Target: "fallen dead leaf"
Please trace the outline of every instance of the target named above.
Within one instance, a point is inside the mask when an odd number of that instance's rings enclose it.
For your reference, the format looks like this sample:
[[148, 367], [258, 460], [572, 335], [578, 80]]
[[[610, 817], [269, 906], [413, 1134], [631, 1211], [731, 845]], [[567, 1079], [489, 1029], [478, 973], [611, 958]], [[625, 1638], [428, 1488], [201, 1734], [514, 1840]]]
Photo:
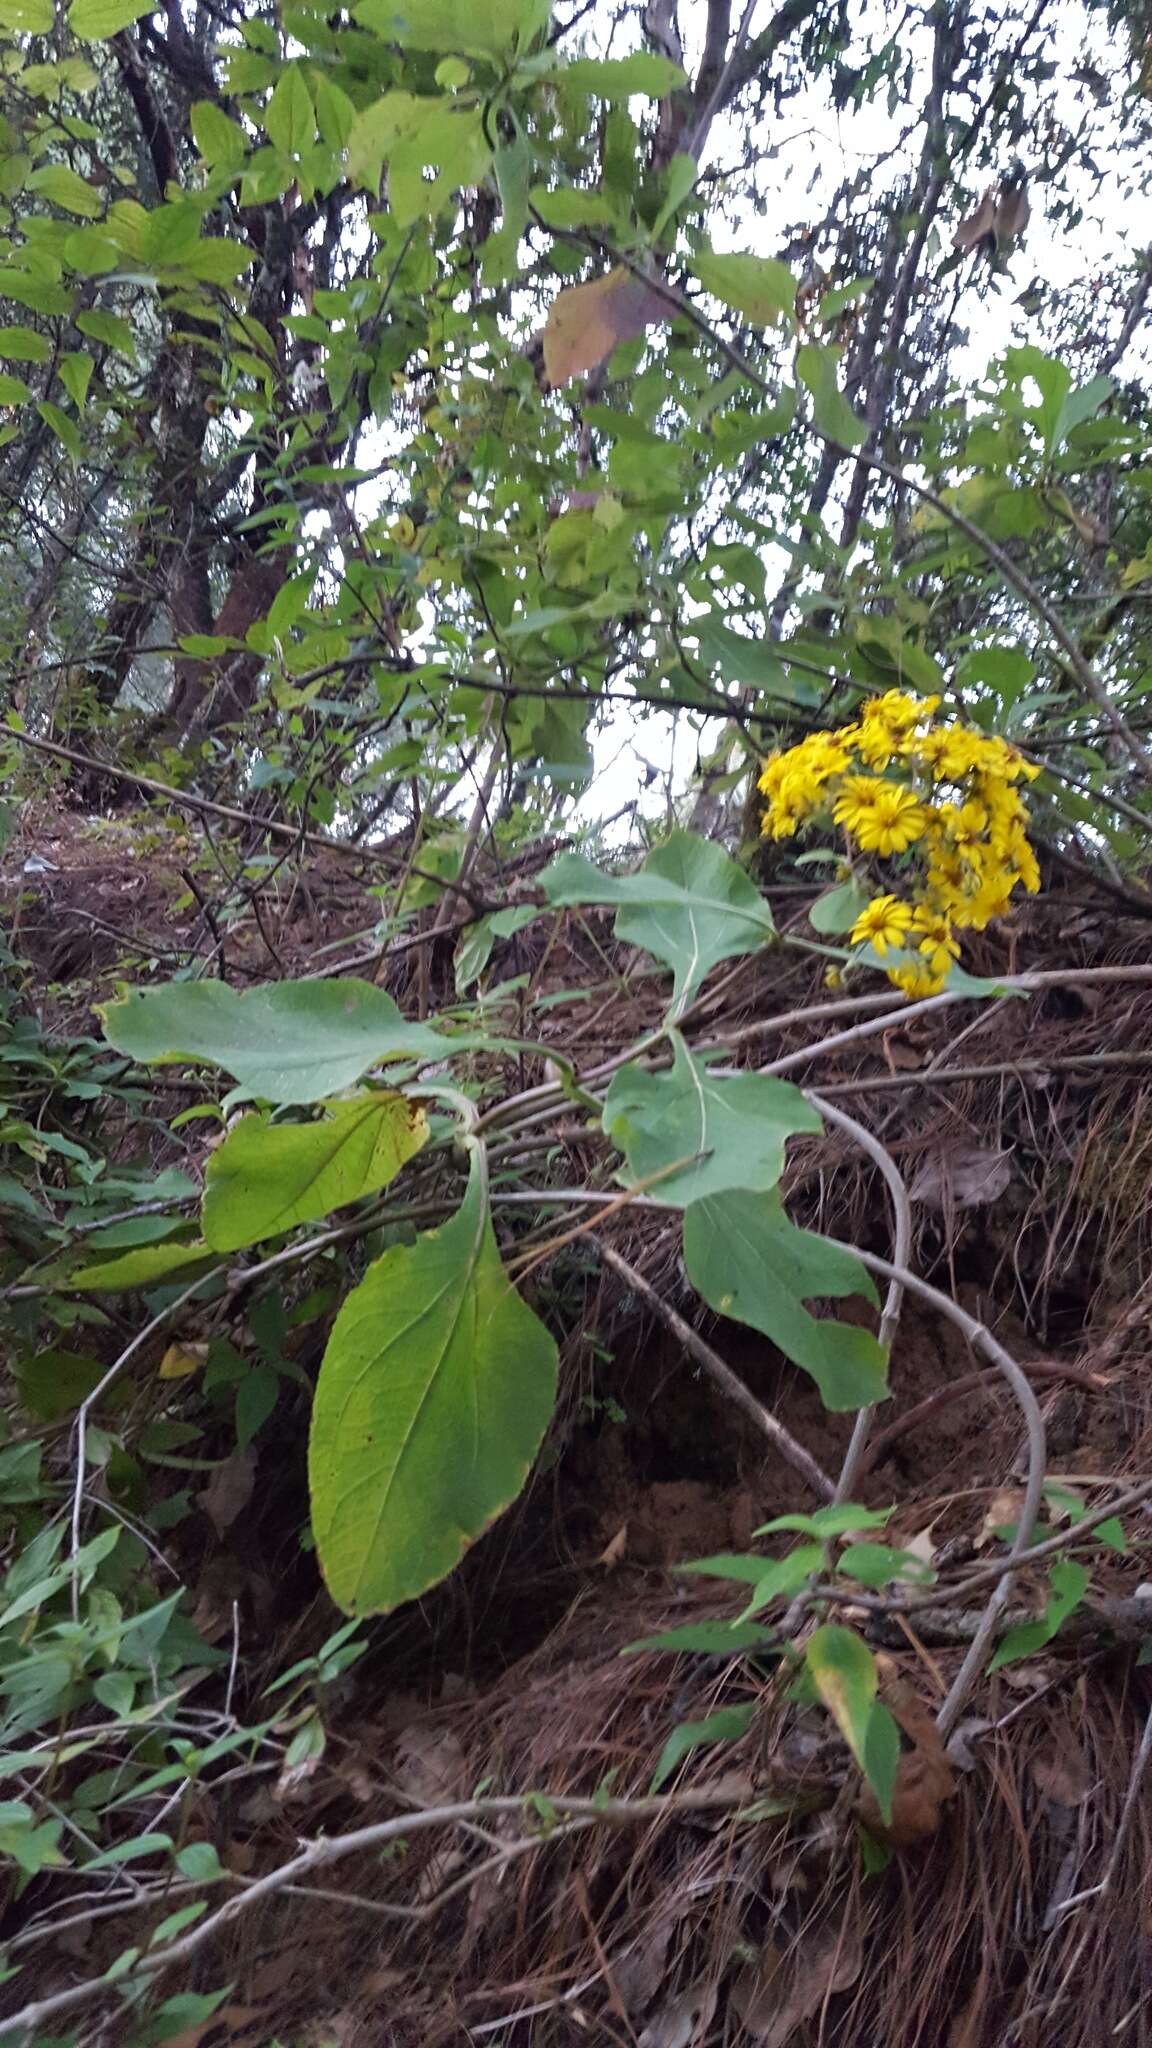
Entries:
[[1093, 1775], [1071, 1724], [1066, 1719], [1054, 1723], [1051, 1728], [1052, 1749], [1031, 1758], [1030, 1767], [1033, 1782], [1044, 1797], [1072, 1811], [1083, 1804], [1093, 1787]]
[[638, 2048], [691, 2048], [691, 2044], [701, 2039], [711, 2020], [717, 2000], [717, 1990], [713, 1983], [701, 1983], [674, 1997], [652, 2019], [639, 2037]]
[[884, 1821], [871, 1786], [863, 1786], [856, 1808], [863, 1824], [874, 1837], [892, 1848], [905, 1848], [930, 1837], [938, 1829], [941, 1806], [956, 1790], [953, 1771], [930, 1709], [910, 1684], [893, 1671], [888, 1660], [883, 1660], [879, 1695], [914, 1748], [900, 1756], [892, 1798], [891, 1821]]
[[935, 1560], [935, 1547], [932, 1540], [935, 1524], [933, 1521], [911, 1536], [903, 1539], [899, 1547], [925, 1564], [932, 1565]]
[[955, 1769], [968, 1773], [976, 1769], [980, 1760], [972, 1745], [976, 1737], [987, 1732], [994, 1725], [987, 1717], [972, 1716], [960, 1721], [948, 1741], [946, 1753], [949, 1761]]
[[207, 1485], [196, 1497], [199, 1505], [212, 1522], [218, 1536], [223, 1536], [248, 1504], [253, 1494], [257, 1465], [257, 1452], [252, 1447], [232, 1453], [216, 1467]]
[[643, 2014], [655, 1997], [665, 1979], [668, 1952], [675, 1925], [675, 1917], [665, 1916], [649, 1924], [624, 1954], [613, 1962], [613, 1979], [617, 1990], [630, 2014]]
[[624, 1522], [594, 1562], [608, 1570], [614, 1569], [626, 1556], [628, 1532], [628, 1523]]
[[748, 2032], [766, 2048], [786, 2048], [798, 2028], [819, 2011], [829, 1997], [852, 1986], [859, 1974], [863, 1958], [858, 1917], [849, 1907], [842, 1921], [830, 1917], [809, 1922], [795, 1944], [782, 1955], [773, 1943], [767, 1945], [758, 1962], [741, 1971], [733, 1986], [732, 2001]]
[[953, 246], [962, 253], [982, 248], [990, 257], [1006, 252], [1023, 233], [1030, 219], [1030, 206], [1025, 177], [1004, 178], [986, 189], [973, 213], [960, 222], [954, 234]]
[[448, 1728], [439, 1729], [426, 1723], [415, 1722], [403, 1729], [398, 1737], [393, 1775], [399, 1788], [420, 1808], [442, 1805], [463, 1796], [467, 1772], [467, 1761], [460, 1739]]
[[544, 364], [549, 386], [554, 389], [598, 368], [619, 344], [643, 333], [648, 326], [671, 319], [670, 305], [648, 284], [619, 267], [598, 279], [562, 290], [551, 305], [543, 337]]
[[315, 1775], [321, 1761], [320, 1757], [312, 1756], [290, 1765], [285, 1765], [279, 1773], [272, 1790], [272, 1798], [278, 1805], [288, 1805], [305, 1797], [311, 1781]]
[[909, 1198], [940, 1209], [985, 1206], [995, 1201], [1008, 1187], [1012, 1177], [1009, 1153], [979, 1147], [957, 1147], [946, 1152], [939, 1151], [924, 1160], [908, 1189]]
[[995, 1539], [997, 1530], [1016, 1525], [1025, 1497], [1022, 1489], [1002, 1488], [994, 1493], [990, 1500], [979, 1530], [973, 1541], [973, 1549], [979, 1551]]

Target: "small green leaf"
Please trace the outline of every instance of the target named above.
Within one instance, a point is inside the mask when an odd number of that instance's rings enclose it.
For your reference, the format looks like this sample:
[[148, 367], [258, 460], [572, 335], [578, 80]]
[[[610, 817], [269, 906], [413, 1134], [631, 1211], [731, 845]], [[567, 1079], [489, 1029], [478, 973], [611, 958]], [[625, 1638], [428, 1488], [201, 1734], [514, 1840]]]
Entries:
[[77, 352], [70, 352], [61, 356], [58, 368], [61, 380], [78, 411], [83, 411], [94, 366], [91, 357]]
[[566, 84], [608, 100], [624, 99], [636, 95], [659, 99], [683, 87], [687, 82], [683, 67], [655, 52], [637, 51], [626, 57], [611, 59], [575, 59], [551, 75]]
[[889, 1825], [892, 1819], [892, 1800], [901, 1754], [900, 1732], [897, 1723], [885, 1704], [879, 1698], [873, 1704], [866, 1731], [863, 1756], [861, 1763], [864, 1775], [876, 1798], [882, 1820]]
[[834, 935], [848, 932], [871, 900], [868, 891], [862, 889], [852, 880], [832, 889], [814, 901], [809, 908], [808, 919], [813, 929], [822, 935]]
[[74, 461], [79, 463], [83, 455], [83, 444], [75, 423], [56, 405], [48, 401], [40, 401], [36, 408], [39, 415], [61, 442]]
[[714, 1576], [755, 1586], [761, 1582], [770, 1564], [770, 1560], [752, 1555], [722, 1553], [680, 1564], [674, 1568], [678, 1573]]
[[110, 1260], [91, 1263], [71, 1271], [52, 1269], [51, 1284], [65, 1292], [76, 1291], [94, 1292], [132, 1290], [153, 1286], [178, 1273], [191, 1280], [194, 1267], [203, 1266], [206, 1272], [216, 1256], [205, 1242], [187, 1245], [165, 1243], [138, 1247]]
[[71, 293], [54, 281], [15, 265], [0, 263], [0, 299], [8, 299], [33, 311], [49, 317], [66, 316], [71, 310], [73, 301]]
[[935, 1579], [936, 1574], [928, 1564], [913, 1553], [877, 1543], [863, 1542], [846, 1546], [835, 1561], [837, 1571], [871, 1587], [878, 1588], [898, 1580], [911, 1580], [926, 1584]]
[[313, 1122], [273, 1125], [268, 1111], [244, 1116], [209, 1159], [203, 1207], [203, 1227], [206, 1240], [216, 1251], [234, 1251], [350, 1204], [386, 1186], [428, 1138], [426, 1113], [398, 1093], [380, 1091], [322, 1105], [325, 1115]]
[[79, 174], [64, 164], [51, 164], [34, 171], [27, 180], [27, 188], [38, 193], [63, 210], [83, 218], [96, 218], [104, 211], [101, 197]]
[[707, 292], [755, 323], [763, 325], [781, 320], [794, 321], [797, 281], [786, 265], [775, 259], [745, 254], [725, 254], [703, 253], [692, 258], [690, 267]]
[[55, 17], [53, 0], [3, 0], [0, 10], [0, 27], [19, 34], [43, 35], [52, 32]]
[[46, 337], [25, 326], [0, 327], [0, 359], [42, 364], [50, 360], [53, 351], [50, 343]]
[[802, 1304], [807, 1297], [861, 1295], [874, 1300], [875, 1292], [859, 1262], [841, 1248], [796, 1227], [784, 1213], [777, 1190], [766, 1193], [729, 1193], [691, 1204], [684, 1214], [684, 1256], [689, 1279], [714, 1311], [757, 1328], [816, 1380], [826, 1407], [839, 1411], [873, 1404], [887, 1397], [887, 1357], [870, 1331], [811, 1316]]
[[30, 388], [26, 382], [5, 372], [0, 372], [0, 406], [11, 407], [21, 406], [29, 401], [32, 395]]
[[202, 159], [211, 166], [231, 167], [241, 165], [248, 154], [248, 141], [243, 129], [226, 115], [214, 101], [198, 101], [191, 108], [190, 118], [193, 137]]
[[1043, 1614], [1034, 1621], [1020, 1625], [1008, 1631], [988, 1666], [989, 1673], [1043, 1648], [1057, 1633], [1063, 1623], [1083, 1599], [1090, 1581], [1090, 1573], [1083, 1565], [1073, 1559], [1056, 1559], [1048, 1571], [1049, 1595]]
[[841, 1504], [817, 1510], [810, 1514], [788, 1514], [774, 1518], [753, 1532], [757, 1536], [780, 1532], [796, 1532], [823, 1539], [864, 1529], [882, 1527], [890, 1520], [895, 1508], [872, 1510], [852, 1504]]
[[479, 1164], [475, 1160], [462, 1206], [448, 1223], [382, 1255], [346, 1300], [333, 1328], [317, 1384], [311, 1423], [309, 1466], [313, 1525], [320, 1562], [332, 1598], [350, 1615], [387, 1611], [439, 1581], [519, 1491], [552, 1413], [558, 1356], [551, 1334], [517, 1294], [503, 1268], [483, 1194]]
[[672, 1732], [664, 1746], [652, 1777], [649, 1790], [653, 1794], [657, 1792], [687, 1755], [698, 1748], [737, 1740], [748, 1730], [757, 1710], [757, 1702], [751, 1702], [720, 1709], [700, 1721], [680, 1723]]
[[628, 1644], [620, 1654], [629, 1655], [656, 1650], [711, 1655], [740, 1654], [766, 1647], [776, 1640], [773, 1632], [760, 1626], [735, 1621], [731, 1622], [686, 1624]]
[[525, 55], [547, 24], [551, 14], [551, 0], [360, 0], [352, 9], [355, 19], [374, 31], [384, 41], [420, 49], [498, 58], [514, 52]]
[[79, 37], [91, 40], [104, 40], [129, 27], [143, 14], [152, 11], [148, 5], [141, 6], [134, 0], [72, 0], [68, 18], [71, 29]]
[[780, 1597], [790, 1597], [801, 1589], [809, 1577], [821, 1568], [824, 1552], [821, 1544], [801, 1544], [785, 1557], [768, 1565], [756, 1583], [752, 1596], [739, 1618], [746, 1622]]
[[537, 186], [529, 192], [530, 203], [545, 225], [561, 229], [573, 229], [612, 223], [615, 217], [614, 202], [599, 190], [584, 190], [573, 187], [560, 187], [553, 189]]
[[816, 343], [805, 343], [797, 351], [796, 362], [797, 374], [812, 394], [815, 423], [819, 433], [828, 439], [847, 448], [853, 448], [867, 437], [867, 424], [854, 413], [839, 387], [836, 369], [841, 351]]
[[263, 121], [269, 139], [277, 149], [289, 155], [298, 156], [312, 145], [316, 131], [315, 114], [305, 78], [299, 65], [291, 64], [283, 70], [264, 112]]

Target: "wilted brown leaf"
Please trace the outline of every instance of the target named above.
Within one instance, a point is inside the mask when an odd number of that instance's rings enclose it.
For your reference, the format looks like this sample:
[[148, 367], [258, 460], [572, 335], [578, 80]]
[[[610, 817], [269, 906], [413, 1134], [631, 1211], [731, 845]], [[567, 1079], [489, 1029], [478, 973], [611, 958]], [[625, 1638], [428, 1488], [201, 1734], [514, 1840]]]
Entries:
[[601, 278], [562, 290], [551, 305], [543, 337], [544, 364], [549, 386], [555, 389], [599, 367], [619, 344], [639, 336], [650, 325], [671, 319], [670, 306], [651, 286], [620, 267]]
[[994, 1538], [998, 1529], [1013, 1526], [1018, 1519], [1025, 1495], [1020, 1488], [999, 1488], [991, 1497], [980, 1528], [974, 1540], [973, 1548], [977, 1551], [987, 1546]]
[[1034, 1783], [1044, 1797], [1072, 1811], [1082, 1805], [1092, 1789], [1093, 1775], [1070, 1722], [1056, 1721], [1051, 1728], [1052, 1745], [1048, 1752], [1032, 1756], [1030, 1767]]
[[983, 248], [991, 256], [1004, 252], [1022, 235], [1031, 217], [1026, 178], [1005, 179], [985, 190], [975, 211], [958, 225], [953, 238], [953, 247], [964, 253]]
[[223, 1536], [236, 1520], [252, 1497], [258, 1457], [253, 1448], [234, 1452], [216, 1467], [207, 1485], [197, 1496], [198, 1503], [212, 1522], [218, 1536]]
[[972, 1146], [938, 1152], [925, 1159], [908, 1189], [909, 1198], [937, 1208], [966, 1208], [989, 1205], [1004, 1193], [1011, 1180], [1010, 1154]]
[[449, 1728], [440, 1729], [421, 1723], [412, 1723], [402, 1731], [398, 1739], [394, 1777], [401, 1790], [419, 1807], [431, 1807], [450, 1802], [463, 1796], [467, 1774], [467, 1760], [460, 1740]]
[[638, 2048], [690, 2048], [690, 2044], [702, 2038], [711, 2020], [717, 1997], [715, 1984], [708, 1983], [694, 1986], [670, 2000], [652, 2019], [639, 2038]]
[[620, 1564], [626, 1554], [628, 1534], [628, 1523], [624, 1521], [595, 1561], [598, 1565], [610, 1570]]
[[880, 1841], [894, 1848], [908, 1847], [933, 1835], [939, 1824], [941, 1806], [955, 1791], [955, 1777], [930, 1709], [909, 1684], [891, 1670], [883, 1671], [878, 1694], [914, 1747], [900, 1757], [893, 1794], [891, 1821], [884, 1821], [870, 1786], [863, 1786], [857, 1809], [862, 1823]]
[[827, 1998], [852, 1986], [861, 1969], [862, 1952], [857, 1915], [847, 1907], [844, 1917], [810, 1921], [796, 1944], [784, 1954], [772, 1943], [766, 1945], [757, 1963], [742, 1970], [733, 1985], [732, 2002], [749, 2034], [767, 2048], [786, 2048], [798, 2028], [820, 2010]]
[[964, 253], [977, 247], [988, 236], [994, 234], [996, 218], [996, 187], [990, 186], [984, 193], [975, 211], [958, 225], [953, 238], [953, 246]]

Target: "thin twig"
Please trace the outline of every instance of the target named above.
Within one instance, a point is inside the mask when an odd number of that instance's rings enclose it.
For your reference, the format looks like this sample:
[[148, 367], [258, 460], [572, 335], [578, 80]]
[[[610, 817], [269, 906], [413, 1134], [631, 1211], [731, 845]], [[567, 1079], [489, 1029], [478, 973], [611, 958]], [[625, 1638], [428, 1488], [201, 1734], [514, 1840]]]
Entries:
[[124, 1349], [79, 1406], [75, 1422], [75, 1473], [71, 1513], [71, 1600], [73, 1619], [79, 1619], [79, 1581], [77, 1557], [79, 1551], [86, 1465], [86, 1435], [88, 1418], [93, 1408], [149, 1339], [197, 1293], [212, 1277], [216, 1268], [196, 1279], [175, 1299], [150, 1319]]
[[[877, 1137], [862, 1124], [815, 1093], [806, 1090], [806, 1098], [824, 1118], [851, 1137], [854, 1143], [874, 1161], [886, 1183], [893, 1210], [893, 1264], [900, 1269], [908, 1268], [912, 1239], [912, 1215], [906, 1184], [893, 1158]], [[849, 1501], [863, 1461], [875, 1413], [874, 1406], [859, 1410], [833, 1497], [837, 1505]], [[894, 1275], [889, 1282], [878, 1338], [881, 1347], [889, 1353], [900, 1316], [904, 1290], [902, 1281]]]
[[[250, 1884], [186, 1934], [141, 1957], [134, 1974], [136, 1982], [146, 1981], [173, 1965], [185, 1963], [258, 1903], [345, 1857], [374, 1850], [419, 1832], [490, 1815], [532, 1816], [531, 1803], [524, 1797], [493, 1795], [398, 1816], [334, 1837], [320, 1837], [283, 1865]], [[583, 1818], [609, 1825], [630, 1825], [654, 1822], [680, 1814], [739, 1810], [743, 1797], [716, 1785], [671, 1795], [625, 1800], [548, 1795], [548, 1805], [566, 1817]], [[0, 2037], [34, 2032], [48, 2022], [114, 1990], [100, 1977], [31, 2003], [0, 2022]], [[547, 1830], [542, 1828], [541, 1841], [547, 1841]]]
[[966, 1656], [936, 1717], [942, 1736], [950, 1733], [983, 1667], [989, 1645], [996, 1632], [999, 1615], [1009, 1596], [1013, 1577], [1029, 1544], [1042, 1503], [1046, 1460], [1046, 1432], [1040, 1407], [1024, 1373], [990, 1329], [971, 1315], [947, 1295], [909, 1270], [854, 1245], [842, 1245], [867, 1267], [889, 1279], [898, 1278], [904, 1287], [932, 1306], [960, 1329], [970, 1344], [1000, 1370], [1017, 1401], [1024, 1419], [1028, 1444], [1028, 1470], [1024, 1496], [1011, 1547]]
[[791, 1434], [772, 1412], [761, 1404], [716, 1351], [699, 1334], [677, 1311], [658, 1294], [645, 1277], [599, 1236], [592, 1234], [591, 1239], [605, 1263], [646, 1303], [721, 1390], [772, 1443], [778, 1452], [806, 1481], [816, 1494], [828, 1502], [836, 1496], [833, 1481], [806, 1449]]

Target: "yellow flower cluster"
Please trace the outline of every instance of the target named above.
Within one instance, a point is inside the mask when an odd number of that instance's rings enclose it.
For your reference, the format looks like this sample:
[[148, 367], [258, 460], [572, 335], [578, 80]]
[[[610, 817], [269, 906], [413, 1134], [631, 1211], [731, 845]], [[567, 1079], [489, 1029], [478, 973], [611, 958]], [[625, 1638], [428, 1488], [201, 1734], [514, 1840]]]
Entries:
[[891, 690], [864, 705], [857, 724], [815, 734], [766, 761], [758, 785], [767, 800], [762, 830], [779, 840], [821, 819], [841, 826], [851, 854], [901, 861], [902, 893], [876, 894], [851, 929], [852, 944], [871, 946], [882, 958], [890, 949], [906, 957], [889, 969], [889, 978], [911, 998], [938, 992], [960, 950], [957, 932], [982, 928], [1007, 911], [1017, 883], [1035, 893], [1041, 878], [1027, 834], [1028, 815], [1019, 785], [1039, 773], [1010, 743], [953, 721], [937, 721], [940, 699]]

